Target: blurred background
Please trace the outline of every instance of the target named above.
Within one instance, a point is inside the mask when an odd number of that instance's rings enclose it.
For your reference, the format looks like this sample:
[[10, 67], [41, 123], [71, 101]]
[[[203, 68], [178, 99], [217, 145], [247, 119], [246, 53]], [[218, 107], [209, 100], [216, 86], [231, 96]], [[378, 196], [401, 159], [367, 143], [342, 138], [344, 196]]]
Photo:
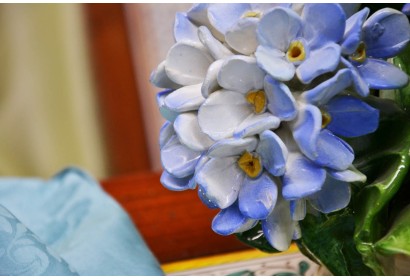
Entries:
[[48, 178], [63, 168], [72, 165], [83, 168], [99, 179], [142, 171], [158, 171], [162, 168], [159, 160], [158, 133], [163, 121], [158, 111], [155, 100], [156, 89], [149, 82], [150, 72], [165, 58], [167, 51], [173, 43], [173, 24], [175, 12], [188, 10], [191, 4], [0, 4], [0, 11], [0, 132], [0, 176], [37, 176]]
[[160, 115], [156, 102], [156, 93], [161, 90], [149, 84], [150, 74], [165, 57], [173, 42], [173, 23], [176, 12], [188, 10], [192, 4], [0, 4], [0, 176], [16, 176], [49, 178], [65, 167], [78, 166], [100, 181], [106, 192], [118, 201], [130, 216], [151, 249], [161, 264], [247, 249], [248, 247], [232, 236], [226, 237], [213, 233], [211, 223], [218, 210], [208, 208], [200, 202], [196, 190], [182, 192], [173, 192], [166, 189], [160, 184], [161, 167], [158, 140], [159, 130], [164, 121]]

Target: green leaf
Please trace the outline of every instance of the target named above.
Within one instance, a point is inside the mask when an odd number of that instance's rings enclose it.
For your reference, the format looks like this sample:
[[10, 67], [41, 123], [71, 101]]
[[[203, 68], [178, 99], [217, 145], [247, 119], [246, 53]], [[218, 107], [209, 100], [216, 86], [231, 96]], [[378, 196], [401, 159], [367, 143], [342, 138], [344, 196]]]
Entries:
[[371, 271], [362, 261], [361, 256], [356, 249], [353, 239], [354, 227], [354, 216], [351, 210], [347, 208], [338, 212], [327, 215], [321, 214], [317, 215], [308, 214], [304, 220], [300, 223], [302, 230], [302, 239], [298, 240], [298, 244], [302, 250], [306, 249], [335, 275], [372, 275]]
[[378, 130], [374, 133], [361, 137], [349, 141], [355, 151], [356, 155], [355, 166], [367, 176], [367, 181], [365, 185], [355, 185], [356, 191], [352, 198], [352, 202], [350, 206], [355, 213], [355, 220], [356, 224], [354, 238], [356, 247], [363, 257], [363, 262], [373, 270], [378, 275], [382, 275], [386, 273], [377, 257], [377, 253], [374, 248], [374, 244], [380, 240], [387, 232], [391, 224], [391, 216], [389, 219], [389, 206], [391, 201], [400, 188], [407, 174], [409, 168], [410, 132], [410, 122], [409, 117], [392, 102], [388, 100], [383, 100], [376, 98], [370, 98], [367, 103], [380, 110], [380, 122]]
[[407, 206], [400, 214], [396, 219], [389, 232], [380, 240], [375, 244], [375, 248], [379, 253], [387, 255], [400, 253], [405, 254], [410, 256], [410, 206]]

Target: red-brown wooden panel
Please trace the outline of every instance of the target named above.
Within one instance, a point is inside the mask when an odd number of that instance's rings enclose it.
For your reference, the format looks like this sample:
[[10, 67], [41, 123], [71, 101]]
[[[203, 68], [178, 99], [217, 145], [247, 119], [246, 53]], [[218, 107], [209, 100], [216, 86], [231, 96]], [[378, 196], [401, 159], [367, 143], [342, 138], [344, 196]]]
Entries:
[[150, 248], [157, 257], [161, 263], [165, 263], [198, 257], [241, 250], [249, 248], [232, 236], [221, 236], [213, 232], [211, 228], [211, 221], [218, 211], [209, 209], [199, 200], [196, 189], [182, 192], [175, 192], [165, 189], [159, 182], [160, 174], [146, 172], [128, 176], [113, 178], [102, 182], [103, 187], [110, 194], [122, 205], [132, 218]]
[[89, 51], [92, 62], [92, 67], [98, 92], [97, 98], [99, 105], [110, 167], [110, 174], [115, 175], [151, 169], [148, 155], [141, 110], [134, 73], [130, 46], [128, 38], [123, 8], [123, 4], [84, 4], [84, 10], [88, 25]]

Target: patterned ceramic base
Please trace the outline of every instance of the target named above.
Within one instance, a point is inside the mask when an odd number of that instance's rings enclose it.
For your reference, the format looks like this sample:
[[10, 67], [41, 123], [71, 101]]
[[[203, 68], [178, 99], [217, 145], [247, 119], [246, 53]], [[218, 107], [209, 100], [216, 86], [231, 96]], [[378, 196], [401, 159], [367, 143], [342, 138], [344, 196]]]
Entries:
[[186, 261], [165, 265], [162, 267], [167, 275], [207, 275], [212, 276], [219, 275], [246, 276], [267, 276], [276, 275], [280, 276], [291, 275], [303, 275], [307, 276], [318, 275], [330, 275], [316, 264], [308, 259], [297, 250], [296, 246], [293, 245], [287, 252], [276, 254], [266, 254], [255, 250], [251, 250], [235, 253], [199, 259]]

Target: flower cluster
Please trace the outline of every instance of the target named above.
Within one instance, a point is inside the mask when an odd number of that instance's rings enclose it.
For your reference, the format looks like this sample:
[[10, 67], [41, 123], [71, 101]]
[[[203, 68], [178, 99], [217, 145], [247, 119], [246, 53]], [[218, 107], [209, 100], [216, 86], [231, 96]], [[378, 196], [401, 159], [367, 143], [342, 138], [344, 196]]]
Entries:
[[166, 58], [151, 75], [151, 83], [166, 90], [158, 93], [157, 100], [161, 114], [167, 120], [160, 132], [161, 159], [164, 170], [160, 181], [166, 188], [176, 191], [198, 188], [199, 197], [208, 207], [222, 209], [213, 220], [212, 229], [223, 236], [251, 229], [260, 221], [266, 239], [277, 250], [287, 250], [292, 239], [301, 237], [298, 222], [305, 217], [307, 208], [324, 213], [340, 210], [348, 205], [351, 196], [349, 183], [367, 180], [353, 165], [354, 151], [344, 139], [362, 136], [373, 132], [378, 128], [379, 112], [366, 103], [365, 98], [372, 89], [396, 89], [407, 84], [408, 76], [386, 60], [400, 53], [410, 39], [410, 27], [407, 17], [399, 11], [387, 8], [379, 11], [369, 17], [368, 7], [357, 12], [358, 4], [196, 4], [186, 13], [178, 13], [175, 20], [174, 35], [176, 42], [169, 51]]

